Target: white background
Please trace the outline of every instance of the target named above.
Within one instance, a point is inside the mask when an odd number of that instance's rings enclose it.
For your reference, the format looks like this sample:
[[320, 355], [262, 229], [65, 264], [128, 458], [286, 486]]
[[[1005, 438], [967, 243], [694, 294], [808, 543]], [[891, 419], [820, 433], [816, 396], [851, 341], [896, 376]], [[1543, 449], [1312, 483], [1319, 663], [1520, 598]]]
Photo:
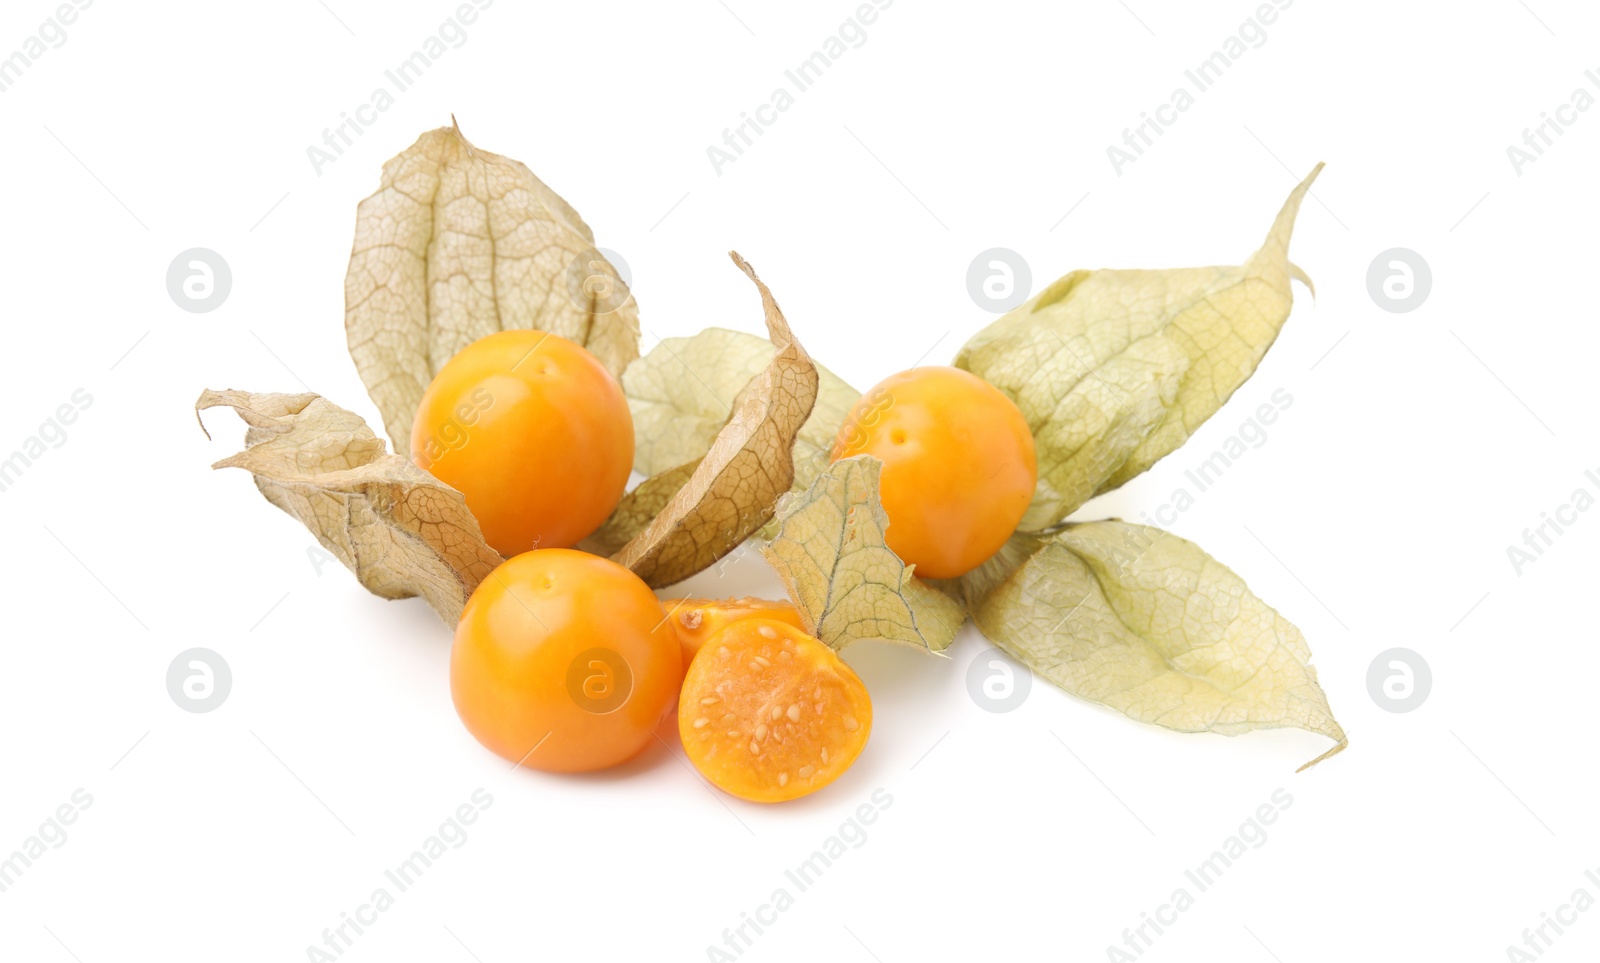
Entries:
[[[480, 786], [495, 799], [471, 832], [344, 953], [343, 960], [702, 960], [869, 796], [884, 788], [893, 806], [742, 955], [748, 960], [1100, 959], [1279, 787], [1294, 799], [1270, 832], [1143, 953], [1151, 961], [1497, 960], [1581, 887], [1600, 898], [1593, 772], [1597, 511], [1586, 514], [1519, 576], [1505, 553], [1600, 467], [1593, 431], [1595, 167], [1600, 111], [1590, 110], [1518, 177], [1505, 152], [1600, 67], [1600, 11], [1573, 2], [1297, 3], [1138, 161], [1116, 175], [1105, 152], [1251, 16], [1254, 2], [897, 3], [740, 159], [716, 175], [705, 151], [840, 26], [855, 3], [496, 4], [342, 157], [316, 174], [305, 153], [452, 13], [451, 1], [93, 4], [0, 100], [5, 136], [3, 454], [22, 444], [79, 387], [94, 404], [1, 498], [7, 622], [0, 647], [0, 856], [19, 845], [81, 786], [94, 803], [0, 898], [0, 958], [32, 961], [299, 960]], [[1305, 774], [1293, 770], [1327, 744], [1303, 732], [1188, 737], [1141, 725], [1038, 683], [1020, 710], [993, 715], [969, 698], [965, 670], [987, 645], [969, 628], [944, 661], [862, 643], [846, 654], [873, 692], [877, 725], [862, 761], [825, 793], [770, 809], [720, 796], [660, 745], [620, 770], [580, 779], [510, 771], [459, 726], [447, 690], [448, 632], [420, 601], [383, 602], [308, 554], [311, 536], [261, 500], [245, 474], [206, 467], [238, 449], [243, 426], [219, 409], [208, 442], [189, 410], [202, 387], [318, 392], [377, 421], [344, 347], [342, 288], [356, 202], [376, 187], [380, 164], [452, 114], [478, 146], [526, 161], [631, 267], [647, 348], [712, 324], [761, 331], [757, 296], [724, 255], [736, 247], [759, 269], [812, 354], [861, 389], [920, 358], [943, 363], [991, 317], [966, 295], [966, 266], [984, 248], [1012, 247], [1032, 264], [1035, 290], [1071, 268], [1235, 263], [1253, 251], [1293, 183], [1321, 159], [1329, 164], [1301, 215], [1291, 255], [1315, 279], [1255, 378], [1185, 448], [1081, 517], [1150, 511], [1279, 387], [1294, 405], [1172, 528], [1226, 562], [1304, 631], [1351, 749]], [[164, 287], [169, 262], [196, 245], [221, 251], [235, 275], [230, 299], [210, 315], [179, 311]], [[232, 696], [208, 715], [179, 710], [163, 681], [172, 657], [193, 645], [217, 649], [233, 667]], [[1368, 663], [1394, 645], [1422, 652], [1434, 670], [1433, 695], [1411, 714], [1384, 712], [1367, 693]], [[1420, 252], [1433, 268], [1432, 296], [1409, 314], [1380, 311], [1366, 289], [1368, 263], [1396, 245]], [[689, 586], [706, 593], [777, 593], [777, 580], [752, 554]], [[15, 0], [0, 10], [0, 56], [19, 48], [54, 4]], [[1544, 956], [1590, 960], [1600, 948], [1600, 910], [1590, 910]]]

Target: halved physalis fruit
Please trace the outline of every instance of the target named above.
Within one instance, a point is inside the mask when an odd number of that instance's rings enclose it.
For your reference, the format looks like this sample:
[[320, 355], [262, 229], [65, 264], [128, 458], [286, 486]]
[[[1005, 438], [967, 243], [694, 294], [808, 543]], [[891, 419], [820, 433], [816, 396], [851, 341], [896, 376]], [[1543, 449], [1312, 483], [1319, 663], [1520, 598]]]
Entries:
[[683, 662], [686, 669], [704, 643], [735, 621], [751, 618], [773, 618], [803, 630], [804, 626], [797, 609], [790, 602], [746, 597], [728, 599], [682, 598], [662, 602], [682, 646]]
[[743, 618], [730, 623], [703, 646], [690, 665], [679, 699], [679, 731], [688, 757], [708, 780], [727, 793], [755, 802], [779, 802], [801, 797], [828, 785], [851, 766], [864, 748], [871, 728], [872, 712], [868, 691], [857, 676], [830, 648], [788, 622], [771, 618]]

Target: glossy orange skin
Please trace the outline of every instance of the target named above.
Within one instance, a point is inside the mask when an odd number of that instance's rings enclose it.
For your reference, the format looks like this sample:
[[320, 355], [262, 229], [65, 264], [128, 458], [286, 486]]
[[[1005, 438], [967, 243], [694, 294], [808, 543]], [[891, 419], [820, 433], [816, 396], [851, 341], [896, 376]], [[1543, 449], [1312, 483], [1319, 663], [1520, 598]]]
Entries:
[[922, 578], [953, 578], [965, 574], [995, 553], [1015, 531], [1034, 495], [1037, 478], [1035, 447], [1027, 422], [1012, 400], [976, 375], [951, 367], [922, 367], [892, 375], [860, 398], [835, 440], [831, 461], [869, 453], [883, 462], [879, 495], [890, 524], [885, 537], [890, 548]]
[[555, 772], [589, 771], [616, 765], [636, 755], [653, 741], [655, 730], [677, 696], [683, 676], [679, 642], [652, 590], [632, 572], [608, 559], [569, 549], [547, 549], [521, 554], [500, 565], [477, 587], [464, 608], [451, 653], [451, 692], [459, 717], [479, 742], [505, 759], [536, 769]]
[[687, 668], [704, 643], [734, 621], [757, 617], [778, 619], [798, 629], [806, 629], [798, 611], [791, 602], [745, 597], [719, 600], [700, 598], [679, 598], [662, 602], [681, 643], [684, 664]]
[[785, 621], [763, 618], [734, 620], [704, 645], [691, 663], [681, 693], [678, 712], [679, 731], [687, 756], [711, 783], [731, 795], [755, 802], [778, 802], [798, 798], [823, 788], [848, 770], [865, 747], [872, 724], [872, 706], [866, 689], [854, 672], [826, 645]]
[[507, 557], [536, 548], [571, 547], [597, 529], [620, 502], [632, 468], [634, 451], [633, 425], [626, 398], [618, 382], [592, 354], [569, 340], [537, 330], [511, 330], [489, 335], [465, 347], [440, 370], [427, 389], [415, 417], [410, 445], [415, 464], [462, 492], [489, 545]]

